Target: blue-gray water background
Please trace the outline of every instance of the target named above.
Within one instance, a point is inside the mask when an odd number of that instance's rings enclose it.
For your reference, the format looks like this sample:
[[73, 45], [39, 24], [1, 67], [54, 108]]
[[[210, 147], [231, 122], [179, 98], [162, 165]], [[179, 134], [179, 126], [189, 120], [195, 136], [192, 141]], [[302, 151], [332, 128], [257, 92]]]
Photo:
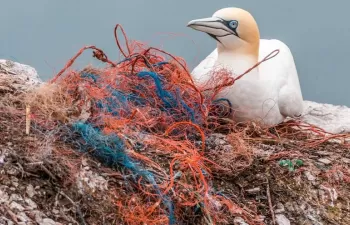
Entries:
[[[280, 39], [288, 45], [293, 53], [298, 70], [303, 93], [305, 99], [326, 103], [350, 105], [349, 69], [350, 61], [350, 25], [349, 2], [344, 0], [335, 1], [303, 0], [284, 1], [278, 0], [222, 0], [218, 1], [198, 0], [179, 0], [175, 1], [155, 0], [135, 0], [131, 1], [111, 0], [96, 1], [90, 0], [38, 0], [26, 1], [14, 0], [8, 1], [0, 0], [0, 58], [11, 59], [35, 67], [43, 80], [49, 79], [64, 66], [68, 59], [72, 57], [82, 46], [91, 44], [103, 49], [111, 59], [117, 59], [118, 54], [113, 35], [113, 30], [116, 23], [122, 24], [130, 38], [145, 42], [156, 47], [160, 47], [173, 54], [184, 57], [188, 62], [191, 69], [215, 48], [215, 43], [209, 36], [186, 27], [187, 22], [193, 19], [211, 16], [217, 10], [224, 7], [241, 7], [251, 12], [258, 22], [262, 38], [273, 38]], [[85, 65], [93, 63], [97, 65], [89, 50], [75, 63], [75, 68], [81, 68]], [[183, 34], [172, 38], [165, 33]]]

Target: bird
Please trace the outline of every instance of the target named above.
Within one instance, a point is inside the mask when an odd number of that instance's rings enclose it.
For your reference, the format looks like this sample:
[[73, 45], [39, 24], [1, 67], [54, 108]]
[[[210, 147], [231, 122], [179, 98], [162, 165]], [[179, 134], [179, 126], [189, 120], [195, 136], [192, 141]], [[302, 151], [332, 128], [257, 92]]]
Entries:
[[231, 77], [236, 78], [254, 66], [270, 53], [278, 49], [279, 51], [276, 56], [262, 63], [243, 76], [232, 85], [219, 92], [215, 99], [223, 98], [227, 100], [231, 103], [232, 111], [231, 118], [237, 122], [253, 121], [259, 123], [263, 126], [267, 126], [271, 127], [279, 124], [287, 118], [301, 118], [303, 110], [303, 99], [298, 74], [292, 53], [287, 45], [278, 39], [260, 39], [260, 32], [255, 18], [247, 11], [240, 8], [231, 7], [218, 10], [211, 17], [200, 19], [196, 19], [188, 22], [187, 27], [203, 32], [207, 34], [216, 41], [217, 45], [215, 49], [206, 57], [192, 70], [191, 75], [193, 80], [196, 85], [200, 85], [209, 82], [213, 79], [213, 72], [215, 69], [224, 68], [230, 71]]

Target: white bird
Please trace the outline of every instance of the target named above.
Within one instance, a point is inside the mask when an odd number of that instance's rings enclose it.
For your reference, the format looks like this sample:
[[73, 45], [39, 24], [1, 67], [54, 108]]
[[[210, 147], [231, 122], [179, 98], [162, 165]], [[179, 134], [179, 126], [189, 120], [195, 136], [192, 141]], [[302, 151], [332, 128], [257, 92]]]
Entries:
[[192, 72], [192, 77], [196, 84], [203, 84], [212, 79], [212, 70], [223, 67], [232, 71], [232, 76], [236, 77], [255, 65], [261, 60], [275, 50], [279, 48], [279, 54], [273, 58], [264, 62], [237, 81], [231, 86], [220, 92], [217, 98], [225, 98], [229, 100], [232, 105], [233, 112], [232, 117], [236, 122], [249, 121], [255, 121], [267, 126], [273, 126], [283, 121], [287, 117], [300, 117], [303, 111], [303, 99], [300, 87], [298, 75], [292, 54], [288, 46], [278, 40], [272, 40], [260, 39], [260, 35], [257, 23], [250, 13], [240, 8], [226, 8], [216, 11], [213, 16], [208, 18], [193, 20], [188, 23], [188, 27], [207, 33], [217, 41], [217, 48], [198, 65]]

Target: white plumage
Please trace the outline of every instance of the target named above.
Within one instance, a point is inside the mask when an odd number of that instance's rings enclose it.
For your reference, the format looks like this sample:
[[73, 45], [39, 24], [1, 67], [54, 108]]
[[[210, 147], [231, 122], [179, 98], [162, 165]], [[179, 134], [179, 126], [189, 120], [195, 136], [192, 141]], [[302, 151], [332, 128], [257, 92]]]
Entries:
[[[279, 49], [279, 54], [273, 58], [263, 63], [240, 79], [232, 86], [227, 88], [216, 97], [221, 98], [226, 98], [231, 102], [234, 112], [232, 116], [235, 121], [243, 121], [252, 120], [260, 122], [268, 126], [275, 125], [281, 122], [287, 117], [296, 117], [301, 115], [303, 111], [303, 99], [300, 87], [298, 75], [292, 54], [288, 46], [278, 40], [272, 40], [260, 39], [258, 28], [254, 28], [255, 22], [252, 18], [249, 13], [241, 9], [233, 8], [226, 8], [215, 13], [213, 17], [206, 19], [194, 20], [189, 23], [189, 26], [197, 30], [203, 31], [209, 34], [216, 39], [218, 43], [218, 47], [199, 64], [192, 72], [193, 79], [198, 84], [202, 84], [211, 79], [210, 71], [214, 69], [223, 67], [232, 71], [234, 76], [240, 75], [260, 61], [274, 50]], [[233, 20], [237, 22], [235, 29], [230, 30], [222, 26]]]

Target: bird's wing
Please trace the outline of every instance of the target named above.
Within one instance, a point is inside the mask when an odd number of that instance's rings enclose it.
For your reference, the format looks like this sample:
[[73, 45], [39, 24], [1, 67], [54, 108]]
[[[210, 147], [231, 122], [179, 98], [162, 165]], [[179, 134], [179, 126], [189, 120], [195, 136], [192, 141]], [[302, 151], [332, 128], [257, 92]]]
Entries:
[[206, 83], [210, 78], [209, 73], [213, 68], [217, 59], [218, 56], [217, 49], [216, 49], [210, 53], [205, 59], [200, 62], [198, 66], [195, 67], [191, 73], [195, 83], [200, 84]]
[[260, 43], [260, 51], [259, 56], [260, 60], [270, 53], [276, 49], [280, 50], [279, 54], [275, 57], [261, 64], [261, 69], [265, 70], [261, 73], [266, 75], [273, 85], [272, 89], [273, 87], [280, 91], [278, 91], [278, 106], [281, 114], [285, 116], [291, 117], [295, 117], [301, 115], [303, 111], [303, 99], [301, 90], [297, 71], [293, 57], [291, 52], [287, 45], [280, 41], [275, 39], [270, 40], [266, 40], [262, 39]]

